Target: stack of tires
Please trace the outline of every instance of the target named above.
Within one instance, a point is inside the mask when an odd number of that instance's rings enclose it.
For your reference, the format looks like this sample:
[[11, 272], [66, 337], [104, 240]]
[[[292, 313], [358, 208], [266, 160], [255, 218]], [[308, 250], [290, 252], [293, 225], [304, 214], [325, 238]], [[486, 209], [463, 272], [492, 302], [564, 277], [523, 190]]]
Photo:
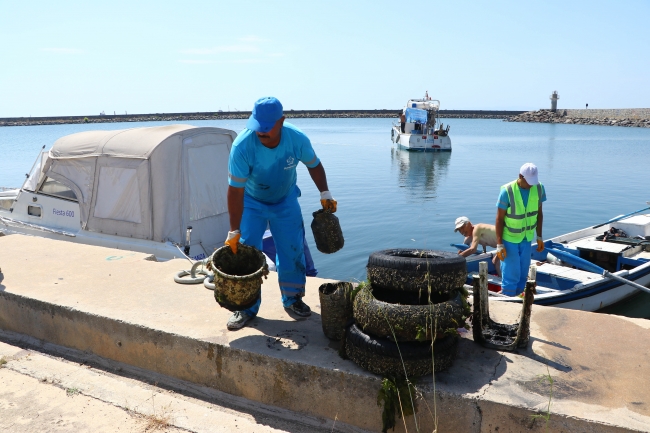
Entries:
[[345, 351], [348, 357], [363, 368], [375, 374], [414, 377], [441, 371], [451, 366], [456, 355], [459, 337], [455, 329], [464, 326], [469, 311], [463, 286], [467, 275], [465, 258], [451, 252], [408, 249], [391, 249], [372, 253], [368, 259], [367, 272], [369, 284], [364, 286], [355, 295], [353, 305], [354, 324], [347, 328], [345, 336]]

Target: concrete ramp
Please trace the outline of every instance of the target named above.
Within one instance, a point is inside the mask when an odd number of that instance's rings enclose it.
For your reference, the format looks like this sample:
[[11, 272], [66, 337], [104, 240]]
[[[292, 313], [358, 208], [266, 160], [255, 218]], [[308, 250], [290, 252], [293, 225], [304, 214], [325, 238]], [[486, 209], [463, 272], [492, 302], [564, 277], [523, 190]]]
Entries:
[[[308, 278], [306, 302], [314, 310], [310, 318], [297, 320], [283, 309], [275, 272], [263, 284], [263, 301], [259, 316], [246, 328], [232, 333], [225, 328], [230, 312], [219, 307], [210, 291], [199, 285], [180, 285], [173, 282], [174, 272], [189, 268], [187, 261], [152, 262], [143, 254], [20, 235], [0, 236], [0, 330], [20, 334], [207, 387], [239, 397], [316, 417], [325, 421], [336, 419], [341, 430], [381, 430], [381, 408], [376, 404], [381, 378], [366, 372], [338, 355], [338, 343], [326, 339], [321, 328], [318, 287], [328, 279]], [[530, 417], [546, 411], [551, 388], [539, 378], [550, 373], [554, 385], [548, 431], [628, 432], [650, 430], [650, 366], [646, 363], [650, 341], [649, 321], [534, 306], [531, 324], [531, 348], [519, 353], [501, 353], [480, 347], [471, 341], [471, 333], [464, 333], [455, 365], [446, 372], [418, 379], [419, 413], [405, 421], [409, 431], [468, 432], [494, 432], [545, 431], [545, 420]], [[514, 322], [520, 309], [515, 305], [491, 303], [491, 315], [500, 322]], [[403, 421], [399, 420], [395, 431], [405, 431]]]

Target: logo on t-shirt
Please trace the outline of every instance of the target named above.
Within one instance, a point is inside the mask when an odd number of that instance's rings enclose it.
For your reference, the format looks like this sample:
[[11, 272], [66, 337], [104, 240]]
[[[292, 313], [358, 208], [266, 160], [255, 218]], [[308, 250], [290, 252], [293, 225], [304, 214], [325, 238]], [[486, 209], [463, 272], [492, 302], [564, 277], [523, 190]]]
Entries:
[[283, 169], [287, 170], [296, 167], [296, 164], [294, 164], [295, 159], [291, 156], [290, 155], [287, 159], [287, 166]]

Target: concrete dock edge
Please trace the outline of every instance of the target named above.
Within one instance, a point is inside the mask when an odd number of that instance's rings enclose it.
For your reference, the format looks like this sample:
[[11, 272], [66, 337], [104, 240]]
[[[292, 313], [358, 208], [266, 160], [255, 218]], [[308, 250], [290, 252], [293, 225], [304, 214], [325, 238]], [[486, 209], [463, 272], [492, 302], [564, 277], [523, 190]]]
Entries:
[[[196, 331], [177, 324], [174, 331], [157, 318], [169, 312], [169, 305], [176, 303], [175, 315], [192, 315], [193, 325], [203, 319], [196, 297], [209, 295], [203, 288], [183, 289], [189, 298], [187, 307], [173, 301], [179, 290], [166, 274], [185, 262], [146, 263], [144, 254], [136, 254], [121, 263], [107, 262], [104, 257], [120, 254], [108, 249], [13, 235], [0, 238], [0, 329], [4, 335], [25, 336], [40, 341], [43, 347], [64, 347], [108, 363], [118, 363], [226, 394], [313, 417], [316, 423], [336, 419], [349, 427], [336, 431], [352, 431], [356, 428], [373, 431], [381, 430], [381, 410], [376, 401], [381, 378], [363, 371], [350, 362], [338, 359], [327, 346], [327, 341], [320, 331], [320, 316], [316, 313], [307, 321], [286, 321], [281, 307], [260, 312], [268, 318], [275, 317], [281, 330], [289, 326], [309, 343], [308, 350], [274, 351], [268, 347], [275, 331], [260, 331], [253, 326], [245, 333], [214, 333], [208, 338], [198, 336]], [[493, 432], [546, 431], [544, 423], [530, 416], [543, 412], [548, 396], [544, 388], [535, 388], [534, 383], [547, 371], [544, 362], [569, 365], [569, 371], [583, 367], [569, 358], [584, 349], [569, 336], [562, 340], [549, 323], [569, 323], [573, 320], [583, 321], [592, 314], [541, 307], [534, 310], [531, 337], [533, 348], [513, 355], [488, 350], [474, 344], [467, 333], [461, 341], [457, 362], [450, 371], [417, 381], [422, 396], [417, 419], [420, 431]], [[631, 432], [648, 431], [648, 404], [650, 397], [647, 389], [631, 404], [603, 406], [601, 401], [585, 403], [587, 396], [559, 393], [549, 421], [549, 431], [582, 432]], [[52, 289], [60, 272], [51, 266], [63, 254], [73, 263], [82, 256], [94, 268], [67, 270], [92, 276], [95, 286], [73, 281], [64, 288]], [[602, 315], [593, 315], [598, 320], [620, 330], [628, 326], [644, 342], [650, 339], [650, 331], [634, 321]], [[507, 320], [515, 319], [519, 308], [515, 305], [496, 305], [490, 309]], [[224, 324], [227, 313], [217, 309], [208, 296], [209, 308], [221, 315], [203, 327], [208, 330]], [[23, 271], [27, 258], [36, 256], [35, 251], [53, 251], [41, 254], [39, 266], [29, 275]], [[325, 280], [310, 279], [307, 302], [317, 306], [316, 287]], [[125, 309], [127, 305], [136, 315], [138, 310], [133, 303], [149, 310], [148, 316], [136, 321]], [[151, 285], [146, 293], [152, 301], [145, 306], [133, 290], [143, 290], [148, 278]], [[591, 355], [579, 361], [589, 372], [599, 367], [587, 363]], [[406, 424], [409, 431], [415, 431], [414, 419], [409, 417]], [[635, 374], [642, 378], [648, 368], [640, 365]], [[112, 275], [111, 284], [101, 282], [100, 275]], [[591, 388], [590, 392], [608, 393], [608, 389]], [[395, 431], [404, 431], [404, 424], [399, 420]], [[97, 299], [111, 289], [110, 299]], [[157, 304], [152, 294], [160, 294], [162, 304]], [[562, 378], [562, 371], [552, 370], [552, 374]], [[603, 380], [602, 387], [612, 387], [611, 382]], [[572, 387], [577, 386], [567, 378], [562, 380]], [[630, 412], [625, 406], [637, 408], [637, 412]], [[437, 421], [432, 416], [434, 401]], [[71, 298], [80, 306], [71, 307]]]

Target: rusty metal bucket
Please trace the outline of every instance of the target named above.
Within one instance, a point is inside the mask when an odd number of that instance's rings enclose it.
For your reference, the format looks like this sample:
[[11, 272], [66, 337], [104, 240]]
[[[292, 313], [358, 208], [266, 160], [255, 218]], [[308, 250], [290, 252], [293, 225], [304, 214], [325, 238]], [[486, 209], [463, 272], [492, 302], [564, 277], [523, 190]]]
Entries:
[[240, 311], [252, 307], [260, 297], [262, 280], [268, 275], [268, 266], [264, 254], [255, 248], [247, 245], [239, 244], [237, 254], [234, 254], [229, 246], [224, 246], [216, 250], [209, 259], [211, 269], [214, 273], [214, 296], [220, 306], [231, 311]]

